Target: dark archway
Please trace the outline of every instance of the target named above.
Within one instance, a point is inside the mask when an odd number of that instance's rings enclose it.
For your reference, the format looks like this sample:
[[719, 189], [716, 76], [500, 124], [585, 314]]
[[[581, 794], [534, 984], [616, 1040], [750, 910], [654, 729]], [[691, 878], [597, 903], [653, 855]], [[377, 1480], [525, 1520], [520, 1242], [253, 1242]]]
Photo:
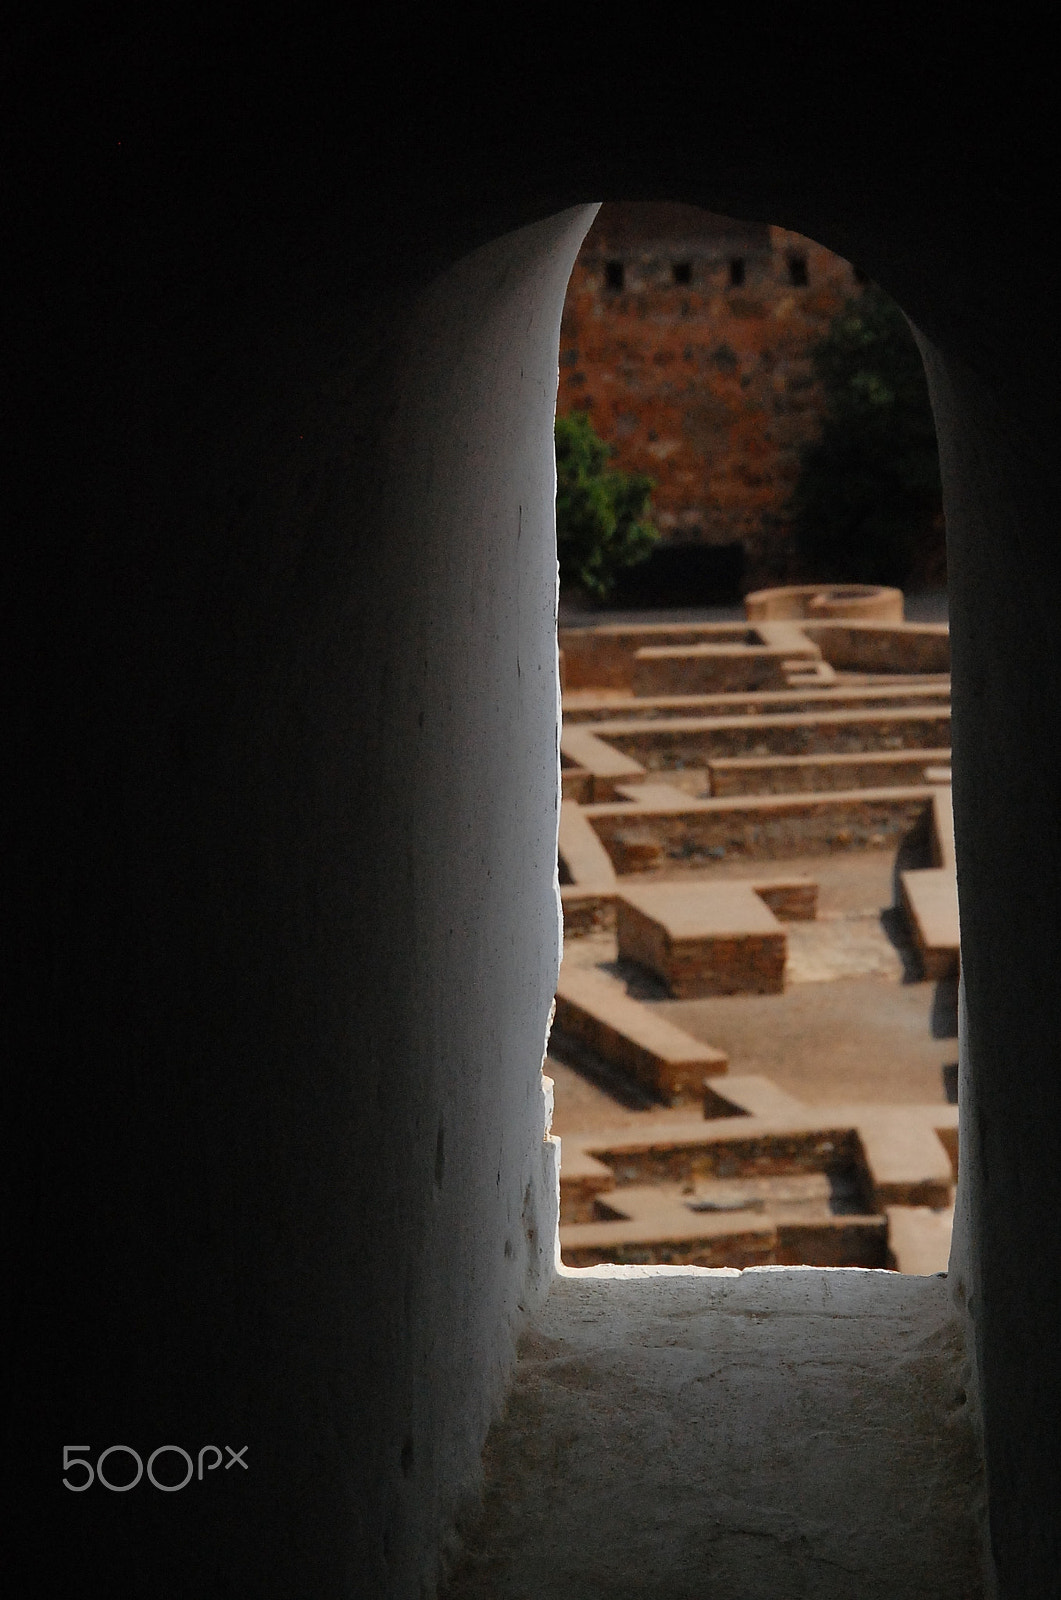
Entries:
[[[508, 1332], [533, 1259], [523, 1209], [531, 1156], [510, 1163], [506, 1129], [533, 1127], [535, 1090], [526, 1061], [549, 989], [548, 839], [527, 821], [548, 775], [514, 808], [481, 805], [515, 738], [545, 730], [553, 701], [541, 608], [525, 610], [523, 526], [524, 484], [540, 536], [550, 328], [540, 264], [500, 248], [484, 281], [461, 263], [478, 246], [539, 223], [562, 255], [566, 210], [607, 194], [681, 199], [798, 228], [861, 264], [901, 302], [922, 334], [940, 428], [952, 553], [957, 824], [968, 1008], [965, 1290], [976, 1333], [1001, 1593], [1053, 1592], [1060, 1479], [1053, 1232], [1056, 1228], [1058, 815], [1056, 427], [1052, 286], [1039, 220], [1051, 86], [1033, 42], [929, 33], [920, 18], [882, 38], [848, 13], [782, 9], [765, 26], [726, 21], [637, 52], [623, 40], [544, 39], [533, 17], [498, 56], [477, 37], [326, 35], [302, 20], [274, 31], [236, 16], [131, 26], [34, 20], [13, 41], [9, 280], [13, 521], [21, 542], [11, 677], [26, 712], [14, 775], [28, 802], [16, 844], [16, 1109], [10, 1212], [24, 1285], [13, 1306], [27, 1352], [17, 1371], [17, 1490], [31, 1493], [38, 1592], [262, 1593], [416, 1593], [509, 1367]], [[256, 1436], [260, 1474], [203, 1481], [194, 1499], [76, 1498], [59, 1487], [63, 1443], [239, 1445]], [[535, 898], [519, 944], [497, 879], [517, 859]], [[467, 415], [503, 419], [507, 453], [455, 425], [455, 393], [478, 394]], [[504, 969], [488, 1019], [467, 1020], [496, 961]], [[464, 626], [499, 613], [509, 622], [472, 649]], [[491, 388], [473, 377], [489, 366], [477, 328], [499, 341]], [[467, 691], [477, 677], [508, 685], [489, 706]]]

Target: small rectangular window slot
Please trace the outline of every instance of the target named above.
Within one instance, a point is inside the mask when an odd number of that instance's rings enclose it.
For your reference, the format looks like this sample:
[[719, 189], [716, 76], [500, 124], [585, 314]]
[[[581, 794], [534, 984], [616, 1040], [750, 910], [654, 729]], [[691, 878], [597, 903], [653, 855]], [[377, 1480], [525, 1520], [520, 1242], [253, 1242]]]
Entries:
[[739, 257], [730, 259], [728, 264], [729, 274], [729, 286], [735, 288], [743, 287], [745, 280], [745, 260]]
[[791, 252], [788, 256], [788, 268], [790, 285], [797, 287], [806, 287], [809, 281], [806, 255]]
[[676, 286], [689, 286], [692, 281], [692, 261], [681, 261], [672, 263], [673, 280]]
[[625, 277], [624, 264], [620, 261], [613, 260], [607, 262], [605, 268], [606, 287], [613, 290], [620, 290], [624, 289]]

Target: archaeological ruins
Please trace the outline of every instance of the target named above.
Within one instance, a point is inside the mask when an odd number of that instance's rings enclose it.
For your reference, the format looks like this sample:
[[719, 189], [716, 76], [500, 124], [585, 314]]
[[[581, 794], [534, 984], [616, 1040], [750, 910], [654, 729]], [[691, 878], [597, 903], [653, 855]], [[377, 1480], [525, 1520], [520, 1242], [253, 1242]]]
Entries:
[[[844, 865], [887, 858], [888, 908], [899, 914], [911, 976], [930, 992], [957, 980], [959, 940], [950, 780], [949, 638], [946, 624], [907, 624], [898, 590], [804, 586], [748, 595], [745, 625], [594, 622], [560, 630], [564, 711], [559, 852], [566, 948], [556, 999], [552, 1054], [615, 1068], [662, 1105], [697, 1107], [702, 1119], [609, 1127], [604, 1096], [596, 1127], [565, 1133], [563, 1091], [553, 1121], [561, 1137], [561, 1251], [570, 1267], [612, 1262], [748, 1267], [757, 1264], [888, 1267], [915, 1273], [946, 1272], [957, 1174], [957, 1111], [938, 1080], [923, 1102], [895, 1103], [894, 1063], [880, 1063], [884, 1104], [865, 1097], [865, 1082], [843, 1103], [809, 1104], [677, 1023], [660, 999], [781, 994], [802, 972], [789, 940], [810, 922], [834, 940], [832, 977], [846, 981], [860, 968], [850, 949], [851, 918], [830, 909], [821, 923], [816, 865], [830, 861], [832, 883], [846, 887]], [[885, 1004], [902, 974], [901, 960], [870, 948], [861, 961], [885, 986], [860, 993], [861, 1004]], [[784, 1032], [785, 1021], [758, 1007], [759, 1028]], [[897, 1031], [890, 1047], [901, 1056], [907, 1040]], [[817, 963], [830, 960], [829, 944], [819, 940]]]

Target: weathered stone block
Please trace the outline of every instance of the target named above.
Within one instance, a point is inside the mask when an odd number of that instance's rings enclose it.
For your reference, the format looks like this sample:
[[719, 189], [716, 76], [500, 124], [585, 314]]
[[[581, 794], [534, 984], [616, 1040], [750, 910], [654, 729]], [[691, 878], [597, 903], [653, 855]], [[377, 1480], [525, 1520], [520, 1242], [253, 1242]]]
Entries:
[[960, 941], [957, 887], [953, 866], [903, 871], [900, 876], [903, 905], [912, 934], [920, 955], [925, 978], [935, 980], [957, 976], [960, 962]]
[[[693, 646], [649, 647], [638, 650], [635, 657], [632, 688], [635, 695], [684, 694], [783, 688], [788, 684], [785, 669], [788, 653], [761, 645], [702, 644]], [[807, 655], [812, 658], [816, 653], [808, 649]]]
[[620, 957], [638, 962], [664, 980], [673, 995], [680, 998], [737, 993], [779, 993], [783, 991], [787, 941], [780, 922], [748, 884], [730, 882], [715, 884], [661, 884], [627, 888], [617, 897], [617, 937]]
[[704, 1076], [726, 1073], [729, 1061], [724, 1052], [698, 1041], [625, 993], [621, 984], [596, 971], [562, 967], [558, 985], [553, 1027], [588, 1046], [604, 1059], [631, 1073], [646, 1087], [667, 1102], [702, 1098]]

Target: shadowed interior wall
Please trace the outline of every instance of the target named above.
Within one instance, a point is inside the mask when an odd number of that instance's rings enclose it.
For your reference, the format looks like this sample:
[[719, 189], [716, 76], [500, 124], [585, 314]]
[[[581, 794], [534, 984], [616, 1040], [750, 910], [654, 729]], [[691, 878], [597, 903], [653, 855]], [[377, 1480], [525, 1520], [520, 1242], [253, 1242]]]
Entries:
[[954, 789], [962, 937], [961, 1182], [951, 1273], [971, 1313], [982, 1388], [992, 1535], [1002, 1595], [1049, 1594], [1057, 1582], [1059, 1526], [1047, 1507], [1061, 1504], [1061, 1396], [1057, 1381], [1057, 1218], [1061, 1213], [1061, 1170], [1056, 1155], [1061, 1110], [1056, 1062], [1061, 1010], [1056, 979], [1061, 876], [1057, 821], [1061, 797], [1061, 751], [1056, 724], [1061, 697], [1061, 575], [1056, 528], [1061, 481], [1052, 439], [1056, 415], [1047, 372], [1035, 373], [1029, 345], [1017, 339], [1006, 363], [968, 362], [924, 350], [939, 431], [949, 530], [954, 743]]
[[[255, 306], [228, 326], [155, 328], [149, 353], [100, 337], [88, 411], [121, 408], [92, 441], [107, 469], [100, 501], [84, 508], [60, 625], [64, 660], [47, 751], [60, 832], [52, 836], [51, 963], [72, 1006], [41, 1018], [31, 1109], [47, 1123], [47, 1142], [22, 1125], [38, 1161], [32, 1184], [40, 1250], [28, 1262], [29, 1313], [38, 1342], [19, 1398], [37, 1480], [48, 1485], [59, 1534], [36, 1553], [43, 1592], [60, 1592], [88, 1565], [102, 1591], [186, 1594], [417, 1594], [460, 1499], [475, 1487], [481, 1444], [512, 1364], [514, 1332], [552, 1275], [557, 1181], [545, 1133], [540, 1070], [559, 957], [553, 416], [562, 294], [591, 206], [485, 246], [386, 317], [341, 302]], [[62, 1490], [62, 1445], [198, 1448], [249, 1443], [249, 1472], [227, 1468], [177, 1495]], [[137, 450], [134, 485], [120, 471], [131, 439]], [[163, 360], [167, 380], [153, 389], [146, 368]]]
[[[900, 301], [926, 342], [943, 447], [954, 599], [955, 804], [966, 987], [968, 1278], [980, 1357], [995, 1546], [1004, 1596], [1048, 1596], [1056, 1587], [1061, 1374], [1057, 1343], [1060, 903], [1055, 278], [1038, 212], [1052, 162], [1050, 55], [1000, 22], [957, 38], [919, 18], [886, 34], [843, 8], [780, 8], [773, 20], [708, 17], [663, 53], [565, 34], [563, 60], [533, 17], [505, 52], [445, 16], [411, 39], [252, 26], [238, 15], [66, 29], [45, 10], [13, 36], [5, 110], [16, 119], [6, 213], [10, 477], [19, 584], [8, 681], [26, 712], [10, 768], [27, 803], [10, 845], [14, 960], [9, 1223], [23, 1357], [13, 1365], [18, 1521], [40, 1580], [25, 1592], [414, 1596], [500, 1386], [530, 1255], [521, 1212], [541, 1147], [535, 1075], [555, 959], [552, 557], [545, 544], [549, 425], [560, 299], [589, 201], [671, 198], [796, 229], [862, 266]], [[71, 1495], [59, 1486], [62, 1444], [250, 1444], [250, 1472], [222, 1471], [182, 1495]]]

